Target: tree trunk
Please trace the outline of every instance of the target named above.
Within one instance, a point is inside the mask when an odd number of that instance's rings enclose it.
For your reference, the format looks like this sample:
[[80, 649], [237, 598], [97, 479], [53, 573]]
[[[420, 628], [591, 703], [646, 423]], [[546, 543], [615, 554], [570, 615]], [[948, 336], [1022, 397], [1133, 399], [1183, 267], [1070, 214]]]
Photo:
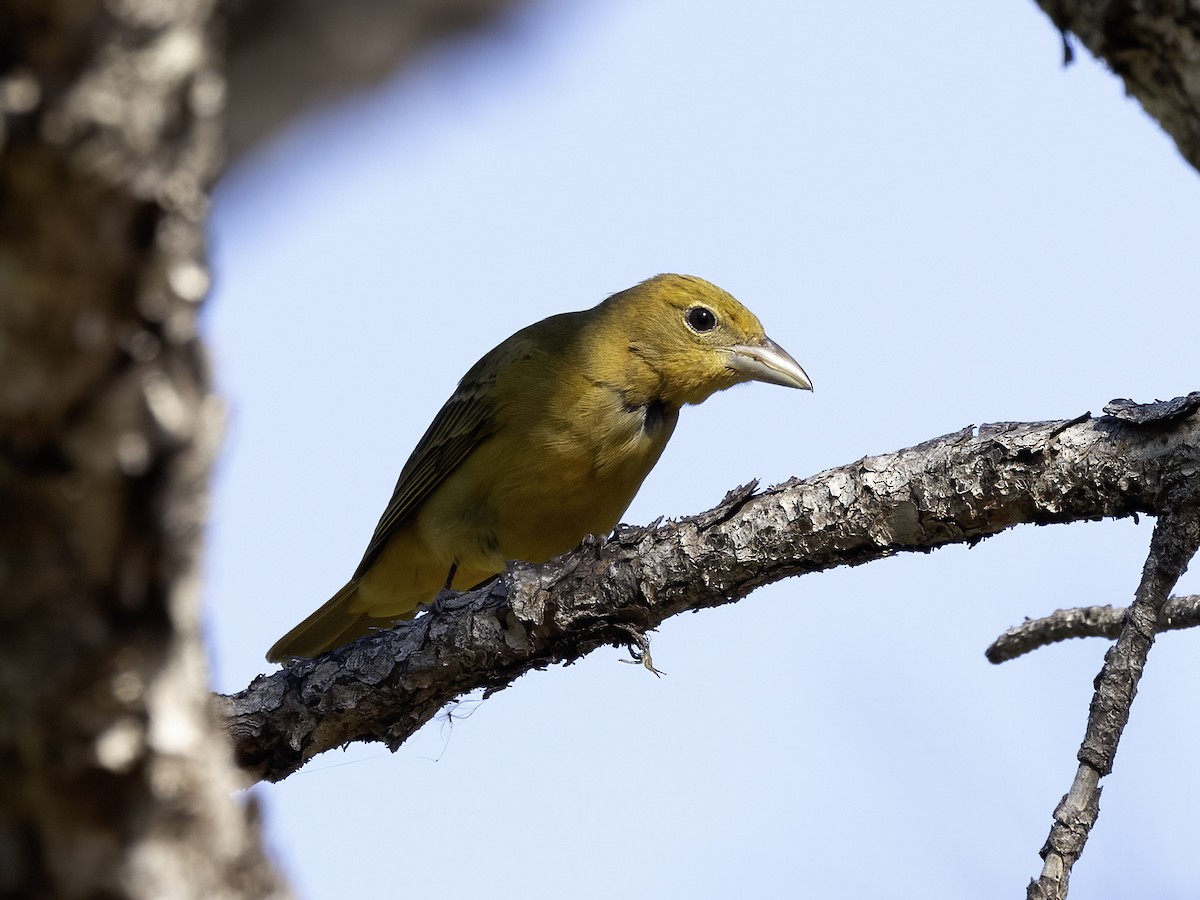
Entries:
[[209, 188], [218, 168], [225, 85], [213, 42], [213, 4], [204, 0], [113, 4], [33, 0], [7, 5], [0, 22], [5, 64], [0, 90], [4, 110], [0, 175], [0, 563], [0, 764], [8, 774], [0, 783], [0, 895], [14, 897], [265, 897], [284, 893], [263, 854], [254, 811], [228, 797], [237, 784], [225, 740], [213, 727], [199, 626], [199, 557], [208, 474], [222, 423], [195, 320], [208, 285], [203, 235]]

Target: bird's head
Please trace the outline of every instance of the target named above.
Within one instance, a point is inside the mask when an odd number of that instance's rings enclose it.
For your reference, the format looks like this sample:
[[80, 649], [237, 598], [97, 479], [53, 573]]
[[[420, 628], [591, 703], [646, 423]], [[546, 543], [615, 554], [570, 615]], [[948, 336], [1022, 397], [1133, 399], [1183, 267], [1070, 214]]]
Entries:
[[795, 359], [767, 336], [757, 317], [726, 291], [698, 277], [664, 273], [641, 283], [604, 301], [611, 315], [610, 321], [627, 335], [627, 347], [647, 377], [658, 381], [650, 390], [660, 399], [676, 406], [701, 402], [717, 391], [748, 381], [759, 381], [811, 391], [812, 383]]

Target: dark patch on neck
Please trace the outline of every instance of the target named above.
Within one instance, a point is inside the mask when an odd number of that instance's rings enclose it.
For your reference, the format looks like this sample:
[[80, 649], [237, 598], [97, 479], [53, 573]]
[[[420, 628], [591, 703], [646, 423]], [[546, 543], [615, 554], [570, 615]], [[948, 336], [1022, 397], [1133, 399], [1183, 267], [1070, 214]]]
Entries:
[[596, 386], [605, 388], [611, 391], [618, 397], [625, 412], [640, 418], [642, 430], [649, 433], [657, 432], [665, 428], [669, 430], [673, 428], [678, 416], [678, 407], [661, 398], [655, 397], [644, 403], [639, 403], [630, 397], [627, 391], [610, 383], [595, 381]]
[[653, 398], [644, 404], [636, 405], [630, 402], [625, 397], [625, 408], [631, 413], [639, 415], [642, 421], [642, 430], [649, 434], [659, 433], [665, 429], [669, 433], [673, 428], [678, 416], [678, 408], [661, 398]]
[[647, 431], [657, 431], [665, 425], [673, 412], [661, 398], [654, 398], [644, 407], [643, 420], [643, 429]]

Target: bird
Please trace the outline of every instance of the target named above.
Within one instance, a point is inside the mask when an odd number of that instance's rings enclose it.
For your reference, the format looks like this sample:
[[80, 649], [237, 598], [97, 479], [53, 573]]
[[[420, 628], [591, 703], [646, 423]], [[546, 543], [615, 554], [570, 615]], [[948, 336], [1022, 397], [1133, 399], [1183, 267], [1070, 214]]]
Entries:
[[609, 535], [660, 458], [684, 405], [701, 403], [716, 392], [750, 380], [812, 391], [812, 382], [798, 362], [766, 334], [758, 318], [730, 294], [696, 275], [661, 274], [613, 295], [589, 309], [554, 315], [520, 330], [487, 353], [468, 371], [412, 451], [353, 577], [333, 597], [274, 644], [266, 655], [272, 663], [314, 657], [413, 616], [446, 589], [460, 591], [479, 587], [503, 573], [507, 561], [545, 562], [578, 546], [587, 535]]

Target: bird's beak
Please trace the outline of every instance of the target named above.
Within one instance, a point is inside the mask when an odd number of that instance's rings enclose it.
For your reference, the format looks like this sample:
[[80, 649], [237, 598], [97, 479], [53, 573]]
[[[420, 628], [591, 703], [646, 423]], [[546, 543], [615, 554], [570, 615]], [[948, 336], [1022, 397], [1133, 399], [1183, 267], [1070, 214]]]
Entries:
[[803, 369], [791, 355], [765, 335], [760, 341], [754, 344], [743, 344], [730, 347], [730, 355], [727, 366], [752, 380], [812, 391], [812, 383]]

